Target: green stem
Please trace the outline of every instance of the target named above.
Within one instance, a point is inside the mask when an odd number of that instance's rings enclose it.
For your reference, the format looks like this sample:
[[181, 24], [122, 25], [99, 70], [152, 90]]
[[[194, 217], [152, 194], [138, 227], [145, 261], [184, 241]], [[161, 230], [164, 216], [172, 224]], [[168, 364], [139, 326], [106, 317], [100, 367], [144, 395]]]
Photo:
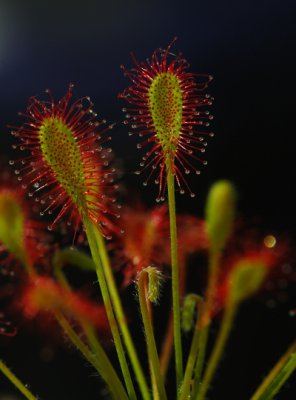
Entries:
[[258, 399], [261, 400], [270, 400], [274, 398], [274, 397], [279, 391], [284, 384], [295, 370], [296, 368], [296, 353], [295, 353], [290, 356], [290, 358], [282, 369], [264, 392]]
[[[170, 361], [173, 348], [174, 340], [174, 330], [173, 313], [171, 309], [170, 313], [166, 331], [163, 341], [161, 350], [160, 361], [162, 375], [165, 380], [168, 369]], [[186, 257], [182, 256], [182, 252], [179, 250], [179, 256], [180, 266], [179, 270], [180, 274], [179, 281], [180, 281], [179, 290], [180, 298], [182, 298], [186, 289], [187, 268], [186, 267]]]
[[197, 313], [198, 317], [196, 323], [193, 337], [189, 354], [185, 371], [183, 383], [180, 392], [180, 400], [186, 400], [189, 398], [192, 379], [193, 372], [199, 350], [200, 340], [199, 342], [200, 332], [201, 334], [200, 326], [201, 310], [203, 301], [201, 297], [197, 296], [193, 296], [196, 298], [196, 303]]
[[207, 345], [208, 341], [208, 336], [210, 328], [212, 307], [215, 295], [215, 292], [217, 284], [219, 268], [220, 256], [220, 252], [210, 248], [209, 261], [209, 276], [206, 293], [206, 298], [203, 310], [201, 320], [201, 330], [199, 338], [200, 341], [199, 346], [199, 352], [196, 365], [195, 372], [195, 378], [193, 392], [193, 398], [196, 398], [200, 387], [201, 380], [201, 376], [203, 371]]
[[[90, 257], [76, 249], [68, 248], [67, 249], [59, 250], [54, 254], [53, 260], [53, 264], [54, 274], [56, 276], [58, 283], [66, 289], [64, 290], [72, 291], [71, 287], [63, 270], [64, 265], [68, 264], [76, 266], [83, 270], [95, 271], [95, 265], [93, 261]], [[87, 339], [89, 344], [96, 356], [99, 356], [97, 349], [102, 348], [96, 336], [95, 329], [89, 324], [85, 320], [79, 319], [79, 322], [82, 327]]]
[[[58, 281], [66, 290], [72, 290], [66, 276], [63, 272], [63, 268], [65, 264], [68, 264], [76, 266], [84, 270], [91, 271], [95, 271], [95, 265], [92, 259], [87, 255], [75, 249], [68, 249], [58, 250], [53, 257], [53, 268]], [[104, 380], [108, 383], [110, 381], [109, 374], [112, 379], [109, 385], [113, 391], [114, 385], [118, 385], [124, 390], [121, 382], [117, 374], [112, 366], [99, 341], [96, 335], [94, 328], [84, 320], [80, 319], [79, 321], [89, 344], [97, 360], [104, 360], [104, 365], [105, 365], [102, 376], [105, 372]]]
[[94, 353], [96, 360], [99, 360], [102, 365], [101, 371], [101, 375], [108, 385], [111, 392], [114, 396], [120, 400], [123, 399], [127, 399], [127, 395], [122, 383], [119, 378], [108, 357], [102, 347], [96, 336], [95, 332], [92, 326], [84, 324], [82, 326], [87, 340], [90, 345], [92, 350]]
[[199, 349], [195, 368], [194, 377], [194, 381], [192, 393], [192, 399], [196, 399], [201, 383], [201, 378], [203, 371], [204, 364], [206, 353], [209, 329], [209, 325], [207, 325], [201, 328], [200, 329], [199, 342], [198, 349]]
[[123, 399], [128, 400], [126, 392], [112, 365], [103, 349], [100, 345], [97, 340], [94, 342], [92, 336], [91, 330], [85, 326], [85, 331], [90, 342], [94, 343], [95, 343], [96, 357], [94, 355], [90, 350], [86, 344], [82, 341], [61, 313], [55, 311], [55, 316], [58, 322], [64, 331], [71, 341], [75, 346], [84, 356], [88, 361], [97, 371], [103, 379], [107, 384], [114, 398], [119, 400]]
[[104, 239], [99, 231], [96, 229], [95, 233], [97, 245], [106, 278], [110, 295], [112, 300], [114, 309], [120, 329], [122, 333], [125, 345], [139, 386], [143, 400], [150, 400], [150, 394], [146, 379], [141, 365], [130, 333], [125, 315], [123, 309], [121, 301], [116, 284], [113, 273], [108, 254], [106, 248]]
[[31, 400], [37, 400], [37, 396], [36, 398], [28, 389], [12, 372], [4, 363], [1, 359], [0, 362], [0, 370], [9, 380], [25, 397], [26, 399]]
[[[150, 358], [149, 361], [149, 368], [151, 376], [152, 390], [152, 396], [153, 400], [160, 400], [160, 398], [156, 380], [154, 370]], [[148, 285], [146, 280], [145, 291], [145, 296], [147, 304], [148, 312], [149, 317], [152, 330], [154, 329], [153, 322], [153, 313], [152, 306], [150, 300], [149, 302], [147, 301], [149, 289], [149, 282]], [[149, 281], [149, 277], [148, 280]]]
[[104, 303], [115, 345], [121, 368], [124, 378], [126, 386], [130, 399], [136, 399], [136, 395], [132, 380], [130, 374], [124, 351], [122, 343], [116, 320], [114, 314], [109, 292], [108, 290], [99, 252], [96, 239], [96, 234], [97, 228], [89, 221], [85, 218], [84, 224], [88, 241], [94, 262], [95, 262], [97, 275]]
[[162, 345], [160, 359], [161, 372], [164, 379], [165, 379], [167, 374], [171, 358], [174, 341], [173, 339], [174, 337], [174, 333], [173, 316], [172, 309], [170, 312], [169, 319], [165, 336], [163, 340]]
[[149, 312], [148, 301], [146, 297], [146, 290], [148, 274], [144, 269], [139, 275], [138, 282], [138, 289], [140, 306], [146, 338], [148, 357], [151, 369], [151, 380], [156, 383], [158, 393], [161, 400], [166, 400], [166, 395], [165, 391], [164, 384], [160, 370], [160, 365], [154, 335], [150, 317]]
[[93, 261], [90, 257], [76, 249], [72, 249], [66, 248], [68, 249], [59, 250], [55, 252], [53, 259], [53, 265], [54, 273], [57, 278], [62, 286], [70, 290], [70, 287], [63, 271], [64, 264], [69, 264], [72, 266], [76, 266], [83, 270], [90, 271], [96, 271], [95, 265]]
[[207, 365], [204, 376], [202, 380], [201, 386], [196, 398], [198, 400], [204, 400], [207, 392], [216, 370], [219, 362], [227, 340], [231, 329], [236, 312], [236, 306], [231, 304], [225, 310], [221, 324], [216, 341]]
[[171, 250], [172, 283], [173, 318], [174, 326], [174, 341], [175, 355], [176, 377], [177, 391], [179, 390], [183, 377], [183, 363], [182, 348], [181, 337], [180, 314], [179, 284], [178, 254], [177, 235], [176, 212], [175, 201], [174, 176], [170, 168], [167, 169], [167, 179], [168, 201], [169, 208], [170, 228]]
[[[284, 369], [289, 361], [293, 354], [295, 355], [296, 345], [295, 341], [289, 348], [286, 352], [275, 365], [263, 381], [254, 394], [250, 400], [261, 400], [266, 399], [271, 397], [264, 397], [268, 393], [271, 388], [278, 387], [277, 392], [282, 385], [288, 378], [293, 371], [293, 368], [288, 376], [286, 377], [287, 368], [283, 374]], [[286, 378], [280, 386], [273, 385], [279, 375]], [[281, 383], [281, 378], [280, 378], [278, 383]], [[274, 390], [273, 395], [277, 394]], [[291, 362], [290, 367], [294, 364]]]

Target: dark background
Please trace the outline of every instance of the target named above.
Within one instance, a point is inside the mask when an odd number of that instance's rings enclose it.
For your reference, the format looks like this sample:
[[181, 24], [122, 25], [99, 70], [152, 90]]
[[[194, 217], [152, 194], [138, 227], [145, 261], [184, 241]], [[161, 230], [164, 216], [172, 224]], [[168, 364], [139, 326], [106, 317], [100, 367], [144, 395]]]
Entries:
[[[119, 65], [132, 66], [129, 51], [134, 51], [139, 60], [149, 57], [155, 48], [167, 46], [175, 35], [178, 39], [173, 51], [182, 51], [190, 63], [192, 72], [209, 73], [215, 78], [208, 91], [215, 97], [213, 129], [216, 135], [209, 142], [207, 156], [208, 166], [203, 169], [202, 176], [189, 184], [198, 195], [195, 199], [178, 197], [179, 210], [202, 216], [205, 196], [211, 183], [220, 178], [228, 178], [236, 184], [239, 192], [239, 212], [249, 219], [256, 218], [259, 228], [269, 233], [288, 236], [292, 244], [295, 239], [295, 160], [294, 133], [295, 119], [293, 82], [295, 74], [295, 1], [223, 1], [219, 0], [195, 1], [90, 1], [24, 1], [0, 0], [0, 115], [1, 153], [8, 154], [12, 141], [6, 124], [20, 124], [16, 112], [25, 110], [28, 98], [32, 95], [44, 96], [44, 89], [51, 88], [56, 99], [64, 94], [70, 81], [75, 83], [75, 96], [91, 96], [99, 116], [118, 123], [113, 130], [112, 146], [124, 169], [124, 180], [130, 189], [141, 192], [149, 205], [154, 203], [151, 187], [141, 188], [141, 177], [134, 177], [133, 172], [137, 168], [140, 156], [134, 142], [127, 135], [127, 130], [121, 123], [123, 102], [116, 97], [129, 83], [122, 75]], [[296, 305], [293, 286], [287, 292], [290, 296], [289, 300], [282, 294], [276, 294], [263, 301], [252, 301], [243, 306], [232, 336], [232, 340], [216, 378], [214, 388], [209, 397], [216, 400], [224, 399], [247, 400], [266, 372], [295, 337], [296, 324], [287, 312]], [[76, 353], [63, 348], [52, 357], [46, 357], [46, 349], [42, 338], [20, 334], [11, 340], [0, 339], [0, 354], [14, 370], [44, 400], [83, 399], [91, 400], [100, 398], [97, 379]], [[9, 382], [0, 375], [0, 400], [8, 400], [14, 391]], [[296, 399], [296, 384], [294, 376], [279, 399]]]

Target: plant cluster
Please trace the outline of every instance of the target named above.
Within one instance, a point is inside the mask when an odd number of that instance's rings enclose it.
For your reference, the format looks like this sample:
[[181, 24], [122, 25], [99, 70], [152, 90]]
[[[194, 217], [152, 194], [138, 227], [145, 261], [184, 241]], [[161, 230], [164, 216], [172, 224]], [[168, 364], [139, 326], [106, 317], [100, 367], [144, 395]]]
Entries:
[[[226, 180], [215, 182], [208, 193], [204, 219], [192, 215], [176, 214], [175, 192], [188, 193], [193, 199], [187, 176], [200, 174], [199, 166], [206, 165], [203, 155], [209, 138], [213, 136], [208, 127], [212, 118], [209, 111], [213, 98], [206, 92], [211, 76], [189, 72], [189, 65], [182, 55], [172, 55], [171, 43], [166, 49], [157, 49], [150, 59], [140, 63], [133, 55], [134, 67], [130, 69], [123, 68], [124, 75], [131, 81], [130, 86], [118, 96], [126, 102], [124, 123], [138, 139], [138, 149], [145, 149], [138, 174], [143, 174], [145, 187], [152, 179], [159, 188], [156, 201], [161, 203], [148, 210], [138, 202], [120, 207], [116, 199], [118, 188], [112, 152], [108, 145], [113, 126], [97, 119], [93, 104], [88, 97], [72, 101], [72, 83], [63, 98], [56, 102], [48, 89], [45, 102], [33, 96], [29, 101], [21, 127], [11, 127], [15, 143], [13, 147], [25, 155], [9, 162], [16, 176], [3, 167], [0, 179], [0, 255], [2, 273], [15, 273], [18, 280], [18, 313], [30, 320], [41, 318], [41, 323], [48, 323], [43, 315], [51, 315], [67, 337], [100, 376], [111, 398], [118, 400], [137, 399], [168, 399], [168, 389], [175, 385], [174, 398], [181, 400], [203, 400], [210, 396], [211, 385], [241, 303], [257, 293], [268, 279], [276, 279], [286, 251], [273, 235], [244, 240], [244, 234], [237, 235], [236, 201], [237, 195], [234, 185]], [[294, 342], [253, 393], [252, 400], [273, 399], [296, 368], [296, 344]], [[128, 285], [135, 285], [146, 346], [146, 357], [140, 358], [134, 335], [130, 328], [134, 318], [124, 309], [121, 298]], [[100, 302], [72, 286], [65, 271], [66, 266], [96, 274], [101, 296]], [[188, 292], [188, 266], [190, 257], [199, 251], [208, 262], [207, 283], [202, 292]], [[38, 399], [0, 359], [0, 371], [30, 400]], [[169, 292], [171, 305], [168, 316], [159, 315], [160, 308], [154, 306], [162, 302], [161, 291], [164, 286], [172, 288]], [[59, 244], [58, 237], [64, 220], [72, 233], [73, 244], [70, 248]], [[220, 318], [220, 326], [213, 346], [208, 346], [209, 331], [213, 320]], [[167, 328], [160, 341], [155, 336], [155, 319], [167, 319]], [[0, 322], [0, 334], [15, 335], [16, 330], [3, 315]], [[112, 352], [116, 352], [118, 365], [113, 365], [109, 358]], [[90, 251], [81, 250], [85, 241]], [[170, 364], [175, 374], [167, 375]]]

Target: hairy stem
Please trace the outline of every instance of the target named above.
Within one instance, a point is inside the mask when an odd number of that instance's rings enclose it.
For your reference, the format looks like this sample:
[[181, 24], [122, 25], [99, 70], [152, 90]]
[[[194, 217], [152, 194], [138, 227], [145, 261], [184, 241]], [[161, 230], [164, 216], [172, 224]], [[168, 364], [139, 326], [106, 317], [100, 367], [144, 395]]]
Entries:
[[165, 391], [164, 384], [160, 370], [160, 365], [156, 345], [153, 330], [149, 313], [148, 301], [146, 297], [146, 291], [147, 281], [148, 275], [146, 271], [142, 271], [139, 275], [138, 284], [138, 289], [140, 306], [143, 323], [145, 332], [147, 348], [148, 356], [149, 361], [151, 370], [151, 377], [152, 383], [156, 384], [158, 394], [160, 400], [166, 400], [166, 395]]
[[[108, 386], [110, 391], [115, 399], [121, 400], [122, 399], [128, 400], [128, 398], [125, 390], [113, 367], [103, 349], [97, 340], [94, 342], [91, 337], [90, 341], [95, 344], [96, 356], [92, 353], [88, 347], [79, 337], [61, 313], [55, 311], [55, 316], [58, 322], [64, 331], [71, 341], [75, 346], [84, 356], [88, 361], [97, 371], [106, 383]], [[89, 340], [93, 332], [86, 327], [85, 331]]]
[[125, 382], [128, 393], [130, 399], [136, 399], [136, 395], [132, 380], [130, 374], [121, 339], [116, 320], [114, 314], [112, 305], [105, 277], [99, 252], [96, 239], [96, 234], [97, 228], [89, 221], [85, 218], [84, 224], [88, 241], [94, 262], [95, 262], [98, 279], [106, 311], [114, 341], [121, 368]]
[[[53, 259], [53, 265], [54, 273], [60, 285], [71, 292], [71, 287], [63, 270], [64, 264], [70, 264], [80, 268], [80, 269], [88, 271], [95, 271], [96, 269], [95, 265], [92, 258], [78, 250], [70, 248], [67, 249], [59, 250], [55, 252]], [[85, 320], [79, 319], [80, 324], [86, 337], [87, 341], [95, 355], [100, 360], [103, 349], [98, 339], [94, 328], [88, 323]], [[110, 365], [109, 359], [106, 360]], [[113, 374], [115, 371], [113, 368]], [[106, 354], [104, 357], [107, 358]], [[119, 379], [117, 375], [117, 380]]]
[[95, 235], [98, 249], [106, 278], [109, 291], [117, 319], [124, 341], [136, 378], [140, 389], [143, 400], [150, 400], [150, 394], [146, 379], [141, 365], [130, 333], [125, 315], [123, 309], [121, 301], [116, 284], [108, 255], [106, 248], [104, 239], [98, 230], [96, 230]]

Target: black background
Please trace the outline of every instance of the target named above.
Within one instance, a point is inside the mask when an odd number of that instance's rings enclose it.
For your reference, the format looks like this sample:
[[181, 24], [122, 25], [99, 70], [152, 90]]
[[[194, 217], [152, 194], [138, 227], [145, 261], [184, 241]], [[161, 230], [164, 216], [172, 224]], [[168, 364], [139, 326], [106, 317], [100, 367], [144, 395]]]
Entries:
[[[118, 67], [122, 64], [132, 66], [129, 51], [134, 51], [139, 60], [149, 57], [155, 48], [167, 46], [174, 36], [179, 37], [174, 49], [183, 53], [190, 63], [192, 72], [209, 73], [215, 77], [208, 91], [215, 97], [213, 130], [216, 136], [209, 141], [207, 153], [208, 166], [204, 168], [201, 177], [189, 183], [198, 196], [194, 199], [178, 197], [179, 210], [202, 216], [205, 197], [210, 184], [221, 178], [228, 178], [236, 184], [239, 192], [239, 212], [248, 219], [256, 218], [259, 228], [278, 235], [284, 234], [290, 238], [292, 244], [295, 239], [295, 149], [294, 145], [295, 119], [293, 82], [295, 74], [295, 6], [293, 1], [260, 0], [256, 1], [176, 1], [97, 1], [93, 0], [77, 1], [0, 1], [0, 139], [1, 153], [8, 153], [13, 140], [6, 125], [20, 123], [16, 112], [25, 110], [28, 98], [32, 95], [44, 97], [44, 90], [50, 87], [56, 99], [64, 94], [70, 81], [75, 83], [75, 96], [91, 96], [99, 116], [118, 123], [113, 130], [112, 146], [124, 169], [123, 180], [131, 190], [140, 191], [148, 204], [153, 204], [155, 196], [151, 187], [142, 188], [141, 177], [134, 177], [133, 172], [137, 168], [140, 156], [134, 141], [127, 137], [127, 130], [121, 123], [123, 102], [116, 97], [128, 84]], [[243, 306], [232, 336], [232, 340], [216, 378], [214, 388], [210, 394], [211, 399], [248, 399], [261, 378], [293, 339], [296, 331], [295, 321], [288, 316], [289, 309], [296, 306], [293, 286], [289, 291], [290, 299], [282, 302], [275, 294], [275, 306], [271, 308], [272, 301], [252, 301]], [[44, 344], [42, 338], [19, 335], [8, 341], [0, 337], [0, 354], [14, 370], [44, 400], [81, 399], [100, 399], [98, 380], [76, 353], [63, 348], [46, 364], [40, 357]], [[292, 399], [296, 398], [296, 385], [294, 376], [279, 399]], [[15, 393], [10, 384], [0, 375], [0, 400], [6, 399], [5, 394]]]

